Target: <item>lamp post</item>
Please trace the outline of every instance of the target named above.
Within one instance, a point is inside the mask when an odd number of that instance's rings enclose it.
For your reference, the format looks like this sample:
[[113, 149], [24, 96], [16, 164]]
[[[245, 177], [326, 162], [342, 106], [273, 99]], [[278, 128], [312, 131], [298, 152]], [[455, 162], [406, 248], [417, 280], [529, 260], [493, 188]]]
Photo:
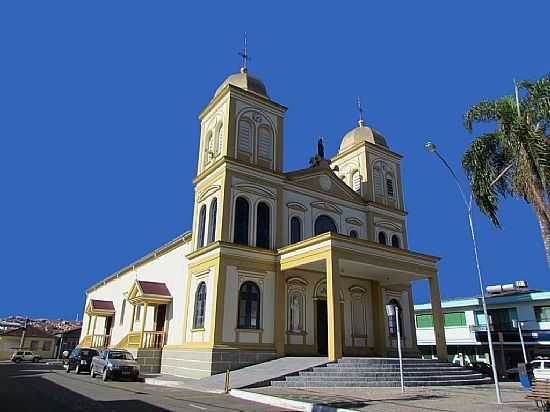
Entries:
[[[476, 265], [479, 281], [482, 305], [484, 316], [487, 322], [487, 337], [490, 355], [490, 360], [492, 368], [496, 394], [497, 403], [501, 404], [502, 402], [498, 377], [496, 366], [496, 361], [494, 353], [487, 309], [484, 290], [482, 273], [481, 272], [478, 252], [472, 216], [472, 194], [470, 190], [469, 201], [467, 198], [461, 183], [457, 176], [446, 160], [442, 156], [438, 151], [436, 146], [433, 142], [428, 142], [424, 145], [427, 151], [436, 155], [450, 172], [459, 190], [465, 205], [467, 212], [473, 246]], [[492, 182], [492, 184], [496, 183], [496, 180]]]
[[514, 319], [512, 320], [514, 328], [517, 328], [520, 337], [520, 341], [522, 349], [524, 360], [524, 362], [527, 366], [528, 361], [526, 351], [524, 342], [522, 332], [521, 326], [522, 322]]
[[397, 338], [398, 346], [398, 352], [400, 368], [401, 391], [404, 392], [404, 385], [403, 366], [402, 357], [401, 342], [401, 338], [399, 320], [399, 309], [396, 305], [390, 304], [386, 304], [386, 310], [388, 317], [394, 316], [396, 323]]

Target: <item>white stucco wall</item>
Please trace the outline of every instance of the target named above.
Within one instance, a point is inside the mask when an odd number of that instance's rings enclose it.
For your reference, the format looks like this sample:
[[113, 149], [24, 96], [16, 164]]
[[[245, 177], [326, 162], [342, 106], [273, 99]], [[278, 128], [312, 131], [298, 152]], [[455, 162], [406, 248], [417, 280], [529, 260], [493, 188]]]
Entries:
[[[159, 282], [165, 283], [172, 296], [172, 303], [167, 306], [168, 334], [165, 344], [181, 344], [183, 340], [183, 324], [186, 302], [185, 290], [187, 279], [187, 260], [185, 256], [190, 250], [190, 243], [185, 243], [124, 273], [89, 292], [86, 298], [86, 307], [91, 299], [112, 301], [115, 308], [115, 315], [111, 335], [111, 344], [117, 344], [129, 333], [133, 309], [133, 305], [126, 301], [122, 324], [121, 321], [123, 300], [136, 280]], [[150, 307], [147, 314], [146, 330], [152, 330], [154, 323], [154, 308]], [[105, 318], [98, 317], [96, 323], [95, 334], [103, 334], [105, 329]], [[81, 339], [86, 335], [89, 316], [84, 314], [84, 325], [82, 331]], [[136, 321], [136, 330], [139, 330], [139, 325]], [[141, 316], [145, 315], [142, 310]]]

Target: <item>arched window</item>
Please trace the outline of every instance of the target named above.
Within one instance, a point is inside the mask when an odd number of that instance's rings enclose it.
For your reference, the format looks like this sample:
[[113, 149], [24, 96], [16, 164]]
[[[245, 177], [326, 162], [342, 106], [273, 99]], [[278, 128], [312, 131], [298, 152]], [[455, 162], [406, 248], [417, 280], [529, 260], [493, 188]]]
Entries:
[[264, 202], [260, 202], [257, 207], [256, 234], [256, 246], [269, 249], [270, 247], [270, 210], [268, 205]]
[[361, 177], [358, 170], [357, 172], [357, 170], [353, 172], [351, 180], [352, 184], [352, 188], [355, 192], [360, 193], [361, 191]]
[[398, 236], [394, 234], [391, 238], [391, 243], [393, 247], [398, 248], [400, 247], [400, 241]]
[[273, 158], [273, 134], [272, 129], [265, 125], [261, 125], [258, 131], [258, 157], [264, 160], [271, 161]]
[[205, 243], [205, 234], [206, 212], [206, 207], [207, 206], [203, 205], [200, 210], [199, 215], [198, 239], [197, 247], [203, 247]]
[[217, 198], [214, 198], [210, 206], [209, 217], [208, 243], [211, 243], [215, 241], [216, 233], [216, 229], [217, 207]]
[[239, 293], [239, 317], [238, 328], [245, 328], [260, 329], [260, 291], [258, 286], [253, 282], [247, 281], [241, 285]]
[[220, 154], [222, 150], [223, 147], [224, 131], [223, 123], [222, 122], [219, 126], [217, 138], [217, 154]]
[[251, 154], [252, 128], [251, 123], [247, 119], [243, 118], [239, 120], [238, 137], [238, 151], [248, 154]]
[[383, 179], [382, 174], [379, 168], [375, 167], [373, 172], [374, 178], [374, 188], [375, 194], [380, 196], [384, 196], [383, 183]]
[[314, 229], [315, 236], [327, 232], [332, 232], [337, 233], [337, 228], [335, 223], [333, 219], [330, 217], [326, 215], [321, 215], [319, 216], [318, 216], [315, 222]]
[[386, 236], [385, 232], [380, 231], [378, 235], [378, 242], [381, 244], [386, 245], [387, 243]]
[[206, 299], [206, 285], [204, 281], [199, 283], [195, 295], [194, 315], [193, 320], [193, 329], [199, 329], [204, 328], [205, 315]]
[[293, 244], [301, 241], [302, 239], [302, 225], [301, 220], [297, 217], [295, 216], [291, 218], [291, 225], [290, 223], [291, 229], [291, 236], [290, 243]]
[[[387, 303], [395, 306], [398, 313], [399, 324], [401, 337], [403, 337], [403, 312], [399, 303], [396, 299], [392, 299]], [[388, 315], [388, 328], [390, 336], [397, 336], [397, 329], [396, 314], [392, 315]]]
[[243, 197], [237, 197], [235, 205], [234, 235], [234, 243], [246, 245], [250, 244], [249, 243], [248, 239], [249, 233], [249, 204], [248, 200]]
[[358, 234], [356, 230], [352, 230], [349, 232], [349, 236], [354, 239], [357, 239], [358, 238]]

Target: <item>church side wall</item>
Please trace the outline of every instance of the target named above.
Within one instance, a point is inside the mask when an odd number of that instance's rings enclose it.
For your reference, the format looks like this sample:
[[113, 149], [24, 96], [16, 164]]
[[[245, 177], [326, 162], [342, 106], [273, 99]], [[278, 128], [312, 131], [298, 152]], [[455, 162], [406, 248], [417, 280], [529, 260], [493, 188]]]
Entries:
[[[186, 288], [187, 276], [187, 262], [186, 255], [190, 249], [190, 243], [185, 243], [124, 273], [87, 293], [85, 308], [92, 299], [112, 301], [115, 308], [115, 312], [111, 334], [111, 345], [116, 345], [130, 332], [133, 309], [133, 305], [127, 301], [122, 308], [126, 295], [136, 280], [152, 281], [165, 283], [172, 296], [172, 303], [168, 305], [166, 314], [168, 322], [166, 344], [180, 344], [183, 340], [183, 326], [184, 309], [186, 305], [186, 294], [182, 293]], [[93, 332], [91, 325], [88, 333], [88, 324], [93, 325], [93, 319], [85, 311], [83, 317], [84, 321], [81, 337], [81, 341], [87, 334], [105, 334], [105, 317], [97, 317]], [[147, 313], [146, 330], [152, 330], [154, 323], [154, 307], [150, 306]], [[139, 331], [141, 326], [140, 322], [135, 322], [134, 330]]]

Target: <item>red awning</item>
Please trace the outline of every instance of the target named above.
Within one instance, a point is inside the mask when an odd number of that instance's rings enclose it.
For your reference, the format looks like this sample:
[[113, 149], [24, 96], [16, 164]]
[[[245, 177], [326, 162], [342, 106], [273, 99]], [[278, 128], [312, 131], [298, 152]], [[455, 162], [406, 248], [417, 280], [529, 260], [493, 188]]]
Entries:
[[110, 311], [114, 312], [115, 310], [114, 306], [112, 301], [98, 300], [92, 299], [91, 302], [92, 308], [93, 310], [104, 311]]
[[153, 295], [171, 297], [171, 295], [165, 283], [158, 282], [144, 281], [138, 281], [138, 282], [141, 289], [144, 295]]

